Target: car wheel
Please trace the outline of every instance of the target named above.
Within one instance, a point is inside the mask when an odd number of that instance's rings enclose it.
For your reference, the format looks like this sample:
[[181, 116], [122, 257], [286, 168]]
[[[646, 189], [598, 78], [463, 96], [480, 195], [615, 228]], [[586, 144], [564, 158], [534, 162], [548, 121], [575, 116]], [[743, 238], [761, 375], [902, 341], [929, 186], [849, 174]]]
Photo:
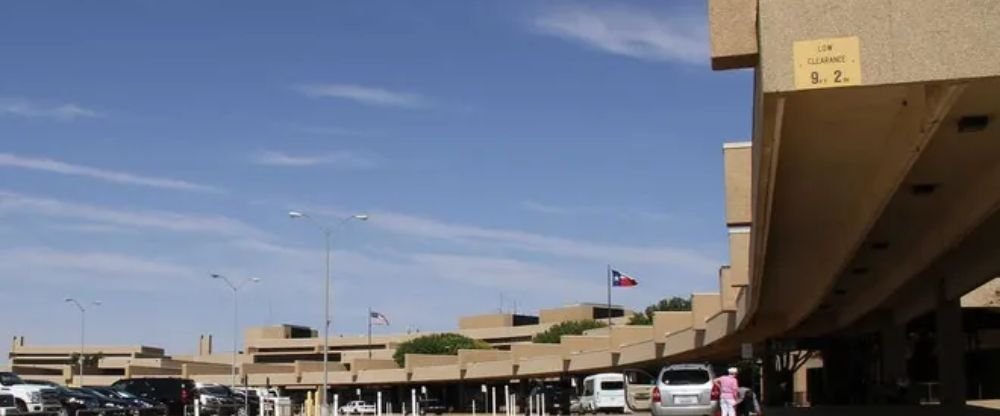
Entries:
[[16, 402], [16, 406], [19, 412], [22, 413], [27, 413], [28, 409], [26, 403], [22, 400], [17, 398]]

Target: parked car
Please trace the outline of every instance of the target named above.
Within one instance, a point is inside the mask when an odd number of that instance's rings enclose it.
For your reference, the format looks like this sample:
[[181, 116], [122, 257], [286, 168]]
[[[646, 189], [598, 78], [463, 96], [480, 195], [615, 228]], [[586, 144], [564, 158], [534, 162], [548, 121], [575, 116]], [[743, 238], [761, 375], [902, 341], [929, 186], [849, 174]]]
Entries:
[[164, 416], [168, 413], [165, 405], [150, 399], [144, 399], [127, 392], [121, 390], [117, 390], [109, 387], [91, 387], [88, 389], [106, 397], [126, 402], [131, 409], [134, 416]]
[[584, 412], [595, 413], [599, 412], [618, 413], [623, 413], [626, 408], [624, 386], [624, 376], [620, 373], [605, 373], [588, 376], [583, 380], [584, 391], [580, 398], [581, 406]]
[[714, 384], [715, 372], [710, 364], [674, 364], [662, 367], [655, 378], [640, 370], [626, 370], [626, 386], [629, 408], [634, 411], [649, 410], [653, 416], [714, 416], [718, 410], [719, 388]]
[[88, 388], [70, 388], [71, 391], [84, 395], [91, 398], [99, 403], [98, 410], [99, 408], [101, 416], [132, 416], [130, 405], [126, 402], [115, 399], [111, 399], [99, 394]]
[[241, 414], [247, 411], [249, 416], [255, 416], [259, 413], [261, 400], [257, 390], [253, 389], [234, 388], [228, 388], [233, 396], [234, 395], [239, 403], [238, 404], [241, 408], [237, 409], [237, 413]]
[[6, 393], [14, 396], [15, 406], [20, 413], [44, 413], [55, 414], [61, 412], [62, 408], [59, 402], [56, 391], [52, 388], [48, 386], [25, 383], [17, 374], [9, 372], [0, 372], [0, 393]]
[[55, 385], [52, 387], [56, 390], [58, 399], [62, 407], [61, 416], [74, 416], [79, 414], [94, 413], [103, 410], [102, 405], [99, 400], [82, 393], [74, 391], [66, 387], [59, 385]]
[[356, 415], [363, 414], [376, 414], [376, 406], [373, 404], [368, 404], [365, 402], [360, 400], [356, 400], [350, 402], [345, 405], [340, 407], [340, 413], [347, 414], [352, 414]]
[[240, 397], [234, 394], [232, 390], [224, 386], [211, 384], [200, 384], [197, 388], [197, 400], [200, 406], [200, 412], [207, 415], [228, 416], [234, 415], [244, 410], [244, 402]]
[[177, 378], [154, 378], [139, 378], [123, 379], [112, 384], [112, 388], [126, 392], [144, 399], [161, 403], [166, 406], [167, 414], [171, 416], [185, 416], [185, 407], [193, 406], [197, 395], [195, 382], [189, 379]]

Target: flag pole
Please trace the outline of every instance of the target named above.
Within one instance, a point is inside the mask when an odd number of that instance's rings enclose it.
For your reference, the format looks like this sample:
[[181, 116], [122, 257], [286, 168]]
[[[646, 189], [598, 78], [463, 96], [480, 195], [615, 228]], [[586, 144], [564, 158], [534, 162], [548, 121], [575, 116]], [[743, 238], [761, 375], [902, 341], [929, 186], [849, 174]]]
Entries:
[[607, 306], [608, 304], [607, 311], [607, 315], [609, 331], [612, 324], [611, 311], [612, 306], [611, 295], [612, 282], [610, 265], [608, 263], [607, 268]]
[[369, 306], [367, 315], [368, 327], [368, 358], [371, 359], [372, 357], [372, 310]]

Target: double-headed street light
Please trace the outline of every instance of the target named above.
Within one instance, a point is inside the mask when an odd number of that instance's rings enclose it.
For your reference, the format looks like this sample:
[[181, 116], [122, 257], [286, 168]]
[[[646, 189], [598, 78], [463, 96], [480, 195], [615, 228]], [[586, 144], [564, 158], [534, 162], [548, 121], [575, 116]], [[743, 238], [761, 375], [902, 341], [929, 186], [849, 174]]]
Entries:
[[326, 266], [325, 282], [323, 338], [323, 379], [320, 402], [322, 403], [321, 412], [322, 416], [327, 416], [328, 365], [329, 339], [329, 329], [331, 320], [330, 311], [330, 296], [331, 242], [331, 238], [334, 228], [351, 220], [366, 221], [370, 218], [365, 214], [356, 214], [345, 217], [333, 225], [327, 225], [317, 221], [305, 213], [298, 211], [289, 211], [288, 216], [292, 219], [304, 219], [308, 220], [318, 227], [323, 233], [325, 238]]
[[[76, 298], [66, 297], [65, 302], [74, 304], [79, 310], [81, 314], [80, 339], [80, 351], [78, 359], [79, 361], [79, 367], [78, 371], [79, 375], [79, 386], [84, 387], [84, 382], [85, 346], [86, 311], [86, 309]], [[103, 303], [99, 301], [92, 301], [90, 305], [99, 306]]]
[[256, 277], [240, 279], [235, 283], [225, 276], [218, 274], [211, 274], [212, 279], [219, 279], [223, 281], [232, 289], [234, 296], [233, 336], [233, 344], [231, 376], [231, 386], [236, 387], [236, 369], [238, 349], [238, 290], [249, 283], [257, 283], [262, 280]]

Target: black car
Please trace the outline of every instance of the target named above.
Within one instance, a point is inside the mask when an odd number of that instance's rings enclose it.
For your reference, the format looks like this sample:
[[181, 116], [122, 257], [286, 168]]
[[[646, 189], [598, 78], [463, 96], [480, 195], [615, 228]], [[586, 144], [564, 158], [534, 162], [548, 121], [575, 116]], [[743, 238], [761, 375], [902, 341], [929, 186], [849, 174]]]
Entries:
[[105, 416], [133, 416], [131, 410], [131, 406], [126, 402], [104, 396], [88, 388], [70, 388], [70, 390], [78, 394], [87, 396], [98, 402], [98, 408], [89, 410], [100, 410], [100, 413]]
[[[75, 391], [60, 385], [53, 383], [45, 385], [51, 386], [56, 392], [57, 397], [62, 407], [62, 415], [67, 416], [81, 415], [89, 413], [95, 414], [104, 409], [100, 400], [94, 398], [89, 395]], [[33, 382], [33, 384], [42, 384]]]
[[168, 413], [165, 405], [156, 401], [149, 399], [145, 399], [124, 391], [108, 387], [90, 387], [89, 389], [106, 397], [119, 400], [129, 404], [134, 416], [164, 416]]
[[441, 415], [449, 410], [445, 405], [438, 400], [433, 398], [423, 398], [418, 400], [418, 408], [421, 415], [433, 414], [437, 415]]
[[112, 388], [126, 392], [141, 398], [161, 403], [166, 406], [167, 414], [171, 416], [184, 416], [186, 407], [194, 406], [197, 395], [195, 382], [189, 379], [164, 377], [139, 378], [123, 379], [112, 384]]

